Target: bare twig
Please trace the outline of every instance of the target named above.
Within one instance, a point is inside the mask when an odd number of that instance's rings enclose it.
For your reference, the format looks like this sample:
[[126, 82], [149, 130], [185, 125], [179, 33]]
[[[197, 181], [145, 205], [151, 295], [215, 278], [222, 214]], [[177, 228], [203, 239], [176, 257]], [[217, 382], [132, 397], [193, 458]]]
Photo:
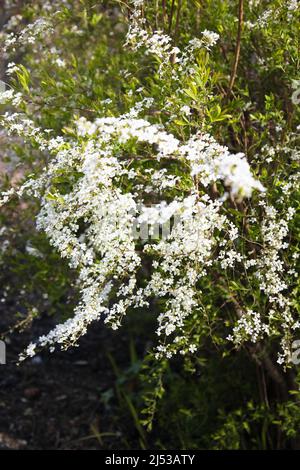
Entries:
[[162, 15], [163, 25], [163, 29], [164, 29], [166, 21], [166, 0], [162, 0]]
[[230, 79], [229, 86], [228, 94], [230, 94], [233, 88], [237, 73], [237, 70], [240, 56], [241, 42], [241, 37], [243, 28], [244, 10], [244, 0], [239, 0], [238, 24], [238, 29], [236, 42], [235, 55], [234, 61], [233, 65]]
[[175, 4], [175, 0], [172, 0], [171, 8], [170, 12], [169, 21], [168, 33], [170, 36], [172, 28], [172, 24], [174, 12]]
[[174, 34], [174, 38], [175, 44], [178, 37], [179, 31], [179, 26], [180, 16], [182, 4], [182, 0], [178, 0], [177, 10], [176, 21]]

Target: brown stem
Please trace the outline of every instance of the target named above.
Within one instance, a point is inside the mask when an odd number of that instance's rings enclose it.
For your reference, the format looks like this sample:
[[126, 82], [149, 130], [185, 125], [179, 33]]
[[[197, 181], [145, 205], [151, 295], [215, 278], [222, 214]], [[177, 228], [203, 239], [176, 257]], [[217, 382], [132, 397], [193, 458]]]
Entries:
[[230, 94], [233, 88], [237, 73], [237, 70], [240, 56], [241, 42], [241, 37], [243, 28], [244, 8], [244, 0], [239, 0], [238, 24], [238, 29], [236, 42], [235, 55], [234, 61], [233, 65], [230, 79], [229, 86], [228, 94]]
[[159, 28], [159, 7], [158, 0], [156, 0], [155, 5], [155, 25], [157, 31]]
[[282, 392], [283, 392], [284, 398], [288, 398], [288, 393], [287, 386], [286, 382], [284, 378], [277, 368], [268, 355], [264, 353], [260, 344], [258, 344], [258, 352], [262, 354], [261, 360], [264, 367], [267, 372], [274, 382], [275, 382], [279, 385]]
[[181, 10], [182, 4], [182, 0], [178, 0], [177, 12], [176, 19], [175, 29], [174, 36], [174, 41], [176, 44], [177, 37], [178, 39], [179, 27], [179, 23]]
[[163, 25], [163, 29], [164, 29], [166, 21], [166, 0], [162, 0], [162, 13]]
[[175, 4], [175, 0], [172, 0], [171, 8], [170, 13], [169, 19], [168, 34], [170, 35], [172, 27], [172, 24], [174, 12]]

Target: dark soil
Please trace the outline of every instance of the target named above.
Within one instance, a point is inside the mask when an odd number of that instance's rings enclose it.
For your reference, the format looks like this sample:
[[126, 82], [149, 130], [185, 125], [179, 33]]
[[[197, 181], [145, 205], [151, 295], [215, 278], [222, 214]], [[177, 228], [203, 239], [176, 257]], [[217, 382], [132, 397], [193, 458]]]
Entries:
[[[16, 362], [19, 353], [26, 347], [33, 337], [46, 332], [54, 325], [54, 320], [50, 318], [36, 320], [30, 332], [14, 333], [7, 343], [7, 365], [0, 365], [0, 449], [125, 449], [130, 441], [131, 448], [138, 447], [138, 437], [134, 426], [129, 422], [121, 420], [117, 400], [114, 401], [114, 389], [116, 378], [106, 353], [110, 350], [119, 366], [127, 362], [123, 352], [128, 350], [128, 338], [123, 338], [119, 332], [113, 332], [100, 323], [93, 326], [80, 343], [80, 347], [52, 354], [44, 352], [18, 366]], [[5, 331], [5, 313], [0, 318], [0, 330]]]

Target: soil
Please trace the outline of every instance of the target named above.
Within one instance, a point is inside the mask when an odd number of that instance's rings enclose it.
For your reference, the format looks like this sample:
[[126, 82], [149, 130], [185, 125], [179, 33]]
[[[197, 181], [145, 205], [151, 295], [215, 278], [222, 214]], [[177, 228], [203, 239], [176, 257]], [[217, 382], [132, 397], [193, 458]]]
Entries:
[[[18, 355], [31, 340], [32, 334], [37, 336], [49, 330], [54, 323], [52, 318], [36, 320], [30, 332], [14, 333], [7, 343], [7, 364], [0, 366], [0, 449], [122, 449], [126, 448], [129, 439], [132, 448], [138, 447], [138, 437], [133, 426], [125, 422], [120, 422], [117, 405], [102, 398], [113, 395], [116, 378], [107, 356], [107, 352], [111, 351], [119, 364], [124, 362], [124, 351], [128, 349], [127, 338], [122, 337], [122, 333], [109, 331], [102, 323], [94, 325], [80, 343], [80, 347], [52, 354], [44, 352], [18, 366], [16, 363]], [[5, 321], [5, 313], [0, 318], [0, 329], [4, 331]]]

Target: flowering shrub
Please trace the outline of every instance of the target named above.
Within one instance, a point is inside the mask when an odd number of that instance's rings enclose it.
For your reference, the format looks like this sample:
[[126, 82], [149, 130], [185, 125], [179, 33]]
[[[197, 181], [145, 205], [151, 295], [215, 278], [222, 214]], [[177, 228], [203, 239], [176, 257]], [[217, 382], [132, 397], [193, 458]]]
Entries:
[[[293, 362], [293, 343], [299, 336], [298, 270], [299, 248], [298, 208], [299, 204], [299, 109], [292, 99], [299, 51], [297, 41], [298, 2], [275, 0], [271, 2], [194, 2], [190, 9], [186, 2], [107, 1], [96, 7], [88, 1], [82, 2], [57, 0], [49, 3], [31, 2], [21, 15], [11, 16], [4, 26], [1, 36], [8, 85], [1, 95], [3, 111], [1, 119], [5, 159], [23, 162], [22, 182], [3, 183], [1, 200], [4, 211], [17, 198], [37, 199], [36, 224], [38, 230], [45, 233], [52, 247], [76, 274], [76, 284], [80, 297], [72, 315], [45, 335], [32, 342], [20, 357], [33, 356], [38, 348], [48, 346], [52, 352], [59, 345], [64, 348], [76, 344], [92, 322], [101, 318], [114, 329], [121, 327], [124, 316], [136, 309], [157, 314], [157, 343], [149, 354], [154, 364], [154, 380], [166, 366], [166, 360], [178, 355], [188, 362], [204, 353], [207, 340], [220, 348], [226, 356], [243, 347], [274, 382], [286, 400], [289, 387], [285, 371], [290, 372], [296, 385], [296, 368]], [[155, 398], [147, 397], [147, 411], [150, 423], [155, 407]], [[222, 442], [222, 432], [214, 439]], [[34, 247], [30, 255], [38, 256]], [[161, 396], [157, 388], [153, 395]]]

